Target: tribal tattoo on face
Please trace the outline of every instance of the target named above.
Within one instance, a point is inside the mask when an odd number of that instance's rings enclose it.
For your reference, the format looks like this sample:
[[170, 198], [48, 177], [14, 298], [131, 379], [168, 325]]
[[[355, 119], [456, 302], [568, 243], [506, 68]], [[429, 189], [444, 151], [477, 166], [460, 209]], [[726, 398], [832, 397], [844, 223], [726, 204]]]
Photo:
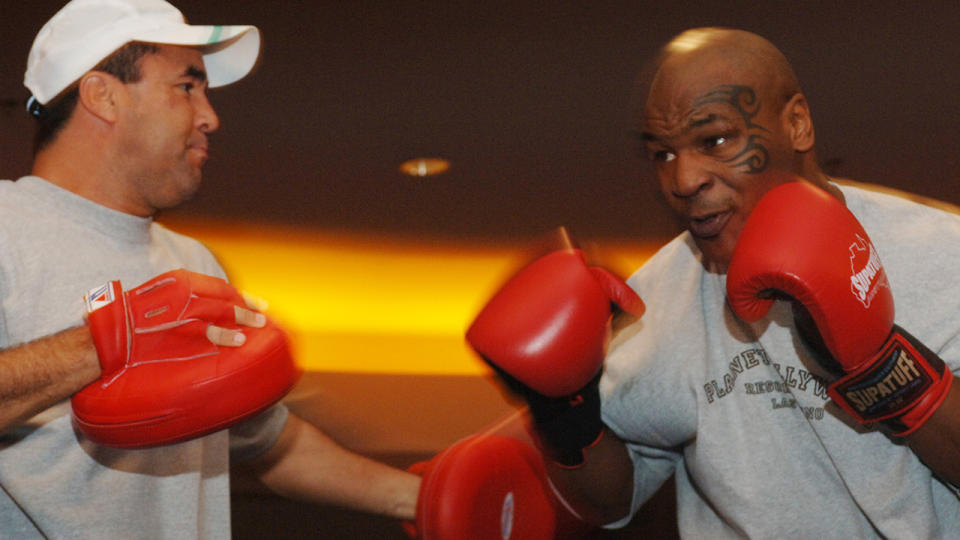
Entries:
[[711, 103], [724, 103], [729, 105], [737, 111], [745, 122], [747, 133], [747, 140], [743, 149], [734, 157], [724, 160], [725, 163], [730, 163], [735, 167], [745, 167], [748, 174], [753, 174], [761, 172], [767, 167], [769, 159], [769, 153], [767, 149], [762, 143], [766, 138], [764, 134], [770, 133], [768, 129], [752, 121], [760, 111], [761, 105], [754, 90], [750, 87], [741, 85], [725, 85], [709, 92], [696, 101], [695, 107], [699, 107]]

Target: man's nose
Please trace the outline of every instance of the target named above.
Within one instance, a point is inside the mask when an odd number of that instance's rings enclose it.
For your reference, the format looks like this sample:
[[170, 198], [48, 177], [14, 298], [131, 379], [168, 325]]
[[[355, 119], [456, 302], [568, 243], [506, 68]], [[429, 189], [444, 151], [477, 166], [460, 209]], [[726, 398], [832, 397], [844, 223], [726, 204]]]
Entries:
[[673, 180], [671, 188], [672, 193], [675, 197], [682, 198], [688, 198], [693, 196], [710, 185], [712, 177], [707, 169], [701, 166], [697, 158], [681, 151], [676, 157], [673, 164], [674, 168]]
[[205, 94], [197, 97], [195, 121], [199, 130], [204, 133], [211, 133], [217, 130], [219, 126], [219, 118]]

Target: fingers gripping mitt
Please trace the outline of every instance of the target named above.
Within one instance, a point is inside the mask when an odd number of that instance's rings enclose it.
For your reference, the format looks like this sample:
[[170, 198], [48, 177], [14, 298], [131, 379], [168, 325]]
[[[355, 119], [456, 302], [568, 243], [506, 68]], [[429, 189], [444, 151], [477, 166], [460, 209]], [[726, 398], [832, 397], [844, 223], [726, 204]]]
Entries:
[[[90, 440], [103, 445], [128, 448], [155, 446], [185, 441], [227, 428], [260, 412], [279, 401], [293, 386], [302, 372], [292, 358], [287, 335], [270, 320], [261, 328], [239, 326], [235, 321], [235, 307], [245, 307], [244, 300], [236, 290], [222, 279], [178, 269], [161, 275], [125, 293], [117, 280], [91, 291], [85, 298], [88, 312], [88, 324], [101, 362], [101, 377], [71, 398], [74, 425]], [[242, 330], [247, 341], [240, 347], [219, 347], [205, 336], [209, 325]]]

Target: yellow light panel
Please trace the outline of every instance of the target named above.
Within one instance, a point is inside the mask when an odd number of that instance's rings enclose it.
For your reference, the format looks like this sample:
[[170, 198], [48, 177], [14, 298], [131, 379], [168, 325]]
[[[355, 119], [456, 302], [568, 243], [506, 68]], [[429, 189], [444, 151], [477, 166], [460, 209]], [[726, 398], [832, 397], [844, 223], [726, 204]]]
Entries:
[[[487, 369], [464, 342], [463, 336], [470, 322], [503, 281], [525, 263], [526, 245], [483, 246], [457, 242], [437, 243], [394, 238], [349, 236], [293, 228], [182, 221], [164, 223], [171, 228], [197, 238], [213, 250], [238, 288], [268, 302], [267, 313], [291, 333], [297, 358], [306, 369], [317, 371], [472, 375], [487, 374]], [[649, 255], [651, 248], [621, 245], [605, 255], [605, 265], [624, 276], [641, 264]]]

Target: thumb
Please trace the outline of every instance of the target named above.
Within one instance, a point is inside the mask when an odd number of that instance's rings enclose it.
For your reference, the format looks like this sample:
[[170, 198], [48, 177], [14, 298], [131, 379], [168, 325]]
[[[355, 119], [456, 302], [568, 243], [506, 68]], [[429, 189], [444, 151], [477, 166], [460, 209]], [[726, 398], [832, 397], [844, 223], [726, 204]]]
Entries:
[[635, 291], [626, 284], [622, 279], [605, 269], [598, 267], [590, 267], [590, 270], [608, 297], [624, 311], [638, 317], [642, 316], [645, 311], [645, 304]]

